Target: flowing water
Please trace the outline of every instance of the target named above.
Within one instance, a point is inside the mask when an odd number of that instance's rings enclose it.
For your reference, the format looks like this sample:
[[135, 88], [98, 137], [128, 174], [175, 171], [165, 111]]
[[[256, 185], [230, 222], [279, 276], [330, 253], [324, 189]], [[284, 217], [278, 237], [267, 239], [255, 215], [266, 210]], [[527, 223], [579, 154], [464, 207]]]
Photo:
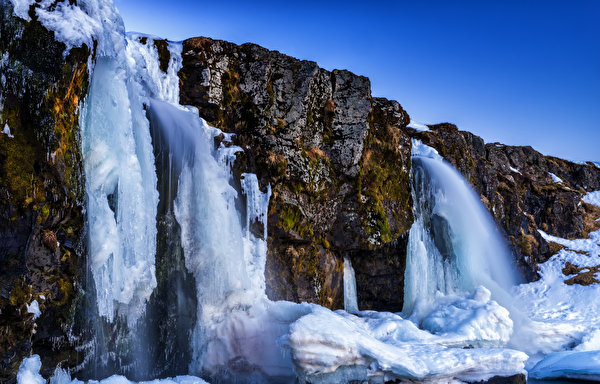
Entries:
[[457, 171], [431, 148], [416, 141], [413, 143], [412, 166], [412, 192], [414, 204], [415, 221], [410, 230], [407, 254], [403, 313], [409, 315], [427, 310], [428, 305], [434, 302], [437, 295], [471, 292], [476, 286], [483, 285], [492, 291], [492, 296], [497, 300], [502, 300], [510, 289], [518, 280], [518, 275], [511, 260], [511, 255], [494, 222], [476, 194]]

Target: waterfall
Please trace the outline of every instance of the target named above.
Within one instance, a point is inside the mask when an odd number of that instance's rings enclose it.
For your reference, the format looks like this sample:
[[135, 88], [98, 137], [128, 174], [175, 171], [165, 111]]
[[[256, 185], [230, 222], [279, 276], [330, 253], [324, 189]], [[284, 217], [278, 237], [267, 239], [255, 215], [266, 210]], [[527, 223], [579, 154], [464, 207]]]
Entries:
[[476, 194], [457, 171], [440, 157], [434, 149], [414, 139], [412, 157], [412, 193], [414, 204], [415, 221], [409, 232], [405, 278], [404, 313], [408, 315], [419, 312], [434, 300], [437, 294], [447, 294], [469, 292], [480, 284], [490, 289], [495, 300], [506, 297], [506, 292], [517, 283], [517, 272], [511, 265], [511, 256], [494, 222]]
[[82, 149], [86, 179], [87, 209], [89, 232], [89, 265], [95, 284], [98, 313], [112, 323], [116, 312], [126, 317], [129, 324], [134, 324], [144, 310], [145, 303], [156, 285], [154, 263], [156, 236], [156, 226], [155, 221], [158, 196], [150, 135], [142, 104], [131, 94], [135, 91], [129, 82], [129, 72], [112, 57], [99, 57], [96, 63], [92, 77], [90, 89], [82, 114]]
[[349, 257], [344, 257], [344, 272], [343, 276], [344, 290], [344, 310], [350, 313], [356, 313], [359, 311], [358, 307], [357, 298], [357, 292], [355, 274], [351, 261]]

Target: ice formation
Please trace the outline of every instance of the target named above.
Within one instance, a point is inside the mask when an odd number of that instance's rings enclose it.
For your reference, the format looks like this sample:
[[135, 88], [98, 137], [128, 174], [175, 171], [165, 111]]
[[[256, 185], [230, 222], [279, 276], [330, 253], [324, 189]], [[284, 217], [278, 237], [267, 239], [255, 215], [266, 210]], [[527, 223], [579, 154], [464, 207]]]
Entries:
[[406, 264], [405, 281], [404, 313], [418, 317], [424, 312], [428, 311], [438, 292], [449, 294], [460, 292], [470, 292], [480, 284], [491, 290], [496, 300], [506, 297], [506, 292], [517, 282], [517, 275], [510, 261], [510, 255], [490, 216], [478, 198], [459, 173], [450, 165], [444, 161], [434, 149], [414, 139], [412, 156], [413, 198], [414, 203], [415, 221], [410, 230]]
[[343, 277], [344, 287], [344, 310], [350, 313], [354, 313], [358, 312], [358, 307], [357, 292], [355, 274], [351, 261], [349, 257], [344, 257], [344, 273]]
[[41, 316], [41, 312], [37, 300], [33, 300], [31, 303], [26, 305], [28, 313], [30, 313], [34, 315], [33, 318], [34, 320]]
[[[40, 375], [41, 361], [37, 354], [23, 360], [19, 369], [17, 377], [17, 384], [45, 384], [48, 382]], [[206, 381], [194, 376], [177, 376], [179, 377], [153, 380], [144, 382], [144, 384], [207, 384]], [[49, 381], [49, 384], [83, 384], [82, 381], [72, 379], [70, 374], [58, 367]], [[98, 381], [92, 381], [96, 384], [137, 384], [119, 375], [114, 375], [105, 379]]]
[[456, 343], [461, 338], [460, 334], [451, 332], [437, 336], [419, 329], [411, 322], [391, 313], [361, 312], [356, 317], [340, 310], [335, 312], [317, 306], [312, 312], [292, 324], [289, 339], [294, 361], [300, 369], [301, 376], [311, 382], [329, 382], [333, 383], [370, 380], [377, 382], [398, 379], [433, 379], [441, 381], [455, 378], [472, 381], [484, 380], [497, 375], [506, 376], [524, 372], [524, 365], [528, 355], [515, 350], [482, 348], [468, 349], [447, 347], [446, 345]]
[[10, 138], [14, 138], [14, 135], [11, 133], [10, 128], [7, 123], [6, 123], [3, 128], [2, 133], [9, 137]]
[[412, 128], [418, 131], [428, 131], [430, 130], [428, 126], [425, 124], [411, 120], [407, 127]]

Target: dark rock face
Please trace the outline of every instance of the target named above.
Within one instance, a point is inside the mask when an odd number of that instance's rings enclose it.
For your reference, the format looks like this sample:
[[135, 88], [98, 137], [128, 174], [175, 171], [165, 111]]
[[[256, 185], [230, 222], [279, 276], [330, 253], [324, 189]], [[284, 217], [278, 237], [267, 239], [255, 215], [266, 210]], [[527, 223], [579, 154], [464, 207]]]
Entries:
[[[600, 189], [600, 169], [591, 163], [579, 164], [541, 154], [530, 147], [507, 146], [496, 143], [484, 143], [482, 139], [468, 132], [460, 131], [452, 124], [431, 125], [429, 132], [409, 132], [412, 136], [437, 149], [440, 154], [458, 169], [479, 195], [510, 243], [518, 264], [528, 280], [536, 278], [537, 264], [545, 261], [558, 250], [556, 244], [546, 242], [539, 233], [538, 229], [555, 236], [566, 238], [585, 238], [589, 232], [598, 229], [599, 223], [594, 220], [600, 215], [596, 207], [580, 202], [583, 195], [588, 192]], [[554, 181], [550, 173], [556, 175], [562, 182]]]
[[[8, 127], [12, 136], [0, 133], [0, 265], [0, 382], [11, 382], [15, 380], [15, 373], [23, 357], [35, 352], [42, 356], [45, 375], [49, 373], [59, 362], [66, 366], [77, 365], [78, 359], [69, 337], [81, 291], [81, 267], [85, 265], [85, 250], [82, 242], [83, 224], [83, 181], [78, 139], [78, 101], [85, 95], [88, 82], [87, 61], [91, 51], [86, 47], [74, 49], [63, 58], [64, 44], [55, 41], [54, 35], [34, 20], [27, 22], [13, 16], [11, 2], [0, 0], [0, 130]], [[35, 320], [26, 307], [36, 299], [42, 315]]]
[[[198, 107], [201, 115], [212, 125], [236, 134], [236, 143], [246, 150], [236, 161], [236, 173], [256, 172], [263, 187], [270, 183], [273, 191], [268, 220], [267, 292], [271, 298], [315, 302], [331, 308], [341, 308], [343, 304], [343, 256], [348, 255], [360, 262], [356, 255], [369, 255], [371, 265], [378, 271], [376, 276], [364, 274], [358, 285], [386, 285], [401, 301], [402, 289], [396, 268], [404, 263], [405, 249], [392, 256], [387, 247], [409, 229], [412, 219], [409, 179], [410, 161], [410, 141], [401, 129], [409, 123], [409, 117], [397, 102], [371, 97], [369, 79], [344, 71], [329, 72], [318, 67], [315, 62], [302, 61], [250, 44], [240, 46], [201, 37], [184, 41], [180, 102]], [[359, 297], [359, 305], [367, 310], [391, 308], [380, 300], [368, 295]]]

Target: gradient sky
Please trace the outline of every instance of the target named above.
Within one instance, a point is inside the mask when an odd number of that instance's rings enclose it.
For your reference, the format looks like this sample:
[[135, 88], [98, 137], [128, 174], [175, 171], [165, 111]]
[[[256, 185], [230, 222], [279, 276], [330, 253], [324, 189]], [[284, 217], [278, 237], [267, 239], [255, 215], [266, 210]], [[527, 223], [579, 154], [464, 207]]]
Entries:
[[543, 153], [574, 160], [600, 160], [600, 0], [543, 1], [521, 0], [488, 1], [484, 0], [362, 1], [300, 2], [244, 1], [194, 1], [114, 0], [124, 19], [127, 30], [149, 33], [175, 40], [196, 36], [205, 36], [239, 43], [252, 42], [301, 59], [313, 60], [326, 69], [347, 69], [371, 79], [373, 95], [398, 100], [414, 120], [427, 123], [451, 122], [482, 137], [488, 142], [496, 141], [514, 145], [530, 145]]

